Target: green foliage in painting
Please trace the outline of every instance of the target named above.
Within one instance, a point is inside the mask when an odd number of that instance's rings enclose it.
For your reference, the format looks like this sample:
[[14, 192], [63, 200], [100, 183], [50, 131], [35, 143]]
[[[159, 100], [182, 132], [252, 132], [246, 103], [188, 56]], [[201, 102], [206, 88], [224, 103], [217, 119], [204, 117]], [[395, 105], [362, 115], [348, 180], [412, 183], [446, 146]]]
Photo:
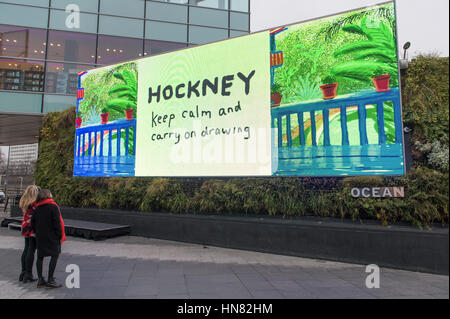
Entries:
[[318, 80], [318, 78], [312, 75], [308, 74], [306, 75], [298, 75], [296, 79], [293, 81], [293, 85], [287, 88], [289, 89], [291, 94], [284, 100], [288, 103], [290, 102], [301, 101], [306, 101], [315, 99], [321, 97], [320, 90], [320, 86]]
[[345, 32], [362, 36], [364, 40], [352, 43], [345, 46], [335, 52], [335, 57], [348, 56], [353, 57], [350, 61], [337, 65], [331, 69], [331, 73], [337, 76], [365, 82], [370, 82], [372, 77], [377, 77], [385, 74], [396, 75], [392, 77], [394, 87], [398, 85], [397, 77], [398, 73], [396, 43], [392, 30], [382, 22], [370, 20], [368, 17], [364, 17], [360, 25], [354, 24], [343, 26], [342, 29]]
[[82, 78], [82, 86], [85, 87], [85, 98], [80, 102], [80, 106], [79, 110], [83, 119], [83, 123], [99, 121], [98, 114], [105, 113], [110, 113], [109, 117], [109, 121], [125, 118], [124, 109], [136, 108], [137, 96], [136, 94], [137, 90], [137, 70], [136, 63], [131, 62], [112, 67], [100, 72], [92, 72], [89, 77]]
[[340, 32], [343, 27], [350, 24], [356, 24], [364, 18], [369, 17], [387, 22], [392, 30], [396, 30], [395, 15], [395, 11], [394, 6], [390, 4], [391, 5], [379, 6], [373, 8], [369, 8], [361, 11], [353, 12], [343, 16], [339, 17], [332, 22], [323, 26], [319, 33], [319, 37], [325, 35], [325, 40], [328, 41], [335, 38]]
[[115, 72], [114, 77], [122, 82], [122, 84], [118, 84], [111, 88], [107, 93], [113, 98], [106, 103], [106, 106], [113, 111], [123, 114], [124, 110], [133, 109], [135, 112], [137, 108], [137, 81], [135, 75], [130, 71], [125, 69], [121, 72]]
[[281, 86], [279, 84], [275, 84], [271, 86], [271, 93], [280, 93]]
[[322, 81], [323, 84], [332, 84], [336, 82], [337, 82], [337, 78], [334, 76], [330, 74], [331, 75], [327, 75]]
[[309, 43], [300, 39], [306, 35], [301, 29], [297, 32], [293, 32], [289, 34], [279, 43], [277, 48], [283, 50], [285, 58], [285, 62], [284, 66], [276, 70], [276, 84], [281, 86], [281, 90], [283, 95], [283, 103], [288, 103], [302, 101], [306, 101], [321, 97], [320, 84], [320, 79], [318, 71], [321, 67], [320, 62], [320, 56], [324, 53], [325, 49], [324, 45]]
[[[99, 125], [100, 119], [99, 115], [102, 113], [109, 113], [108, 120], [110, 122], [116, 120], [125, 118], [125, 110], [132, 109], [136, 115], [137, 103], [137, 72], [136, 63], [131, 62], [112, 67], [100, 72], [94, 72], [83, 80], [81, 85], [85, 87], [85, 96], [80, 105], [79, 112], [85, 124], [94, 123]], [[134, 129], [130, 129], [129, 133], [130, 141], [128, 145], [129, 149], [129, 154], [133, 154], [134, 146]], [[126, 133], [123, 129], [121, 133], [122, 141], [125, 141]], [[113, 144], [117, 139], [117, 133], [112, 133], [112, 138]]]
[[282, 104], [303, 102], [320, 98], [322, 94], [320, 88], [321, 84], [339, 83], [337, 94], [341, 95], [355, 93], [367, 90], [375, 90], [371, 78], [386, 74], [391, 74], [391, 86], [398, 86], [397, 58], [395, 32], [395, 15], [393, 3], [375, 7], [338, 16], [287, 27], [287, 30], [276, 36], [276, 50], [284, 52], [284, 65], [275, 70], [275, 83], [281, 86], [283, 97]]

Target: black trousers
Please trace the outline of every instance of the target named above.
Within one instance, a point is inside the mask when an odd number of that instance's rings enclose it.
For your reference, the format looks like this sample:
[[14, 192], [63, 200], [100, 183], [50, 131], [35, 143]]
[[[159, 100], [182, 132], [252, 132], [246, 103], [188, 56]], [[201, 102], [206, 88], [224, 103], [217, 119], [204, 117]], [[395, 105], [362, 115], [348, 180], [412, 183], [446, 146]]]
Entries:
[[26, 272], [31, 275], [32, 273], [32, 268], [34, 261], [35, 254], [36, 248], [36, 238], [34, 237], [25, 237], [25, 244], [21, 259], [22, 272]]
[[[48, 277], [49, 282], [53, 277], [59, 255], [55, 255], [57, 256], [51, 256], [51, 259], [49, 264]], [[43, 263], [44, 257], [40, 257], [38, 254], [37, 262], [36, 263], [38, 276], [39, 278], [43, 278], [42, 272], [43, 268]]]

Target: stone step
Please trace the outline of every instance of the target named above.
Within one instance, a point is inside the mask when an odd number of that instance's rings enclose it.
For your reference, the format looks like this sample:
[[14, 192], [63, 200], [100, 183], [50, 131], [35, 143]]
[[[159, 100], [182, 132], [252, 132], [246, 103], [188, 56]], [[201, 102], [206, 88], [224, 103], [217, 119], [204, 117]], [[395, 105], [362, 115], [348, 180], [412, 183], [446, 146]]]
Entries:
[[9, 223], [8, 225], [8, 229], [13, 230], [21, 230], [21, 224], [17, 223]]

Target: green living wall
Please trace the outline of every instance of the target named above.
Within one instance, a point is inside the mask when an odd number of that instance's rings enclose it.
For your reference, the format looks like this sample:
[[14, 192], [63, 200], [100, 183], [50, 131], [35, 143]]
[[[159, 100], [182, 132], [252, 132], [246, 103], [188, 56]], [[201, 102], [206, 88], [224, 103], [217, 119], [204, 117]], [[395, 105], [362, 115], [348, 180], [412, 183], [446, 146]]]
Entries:
[[[449, 58], [421, 56], [411, 62], [404, 80], [403, 100], [405, 125], [412, 129], [411, 145], [416, 167], [403, 177], [311, 178], [250, 178], [216, 179], [120, 178], [72, 178], [73, 165], [75, 109], [46, 115], [42, 126], [38, 161], [35, 176], [37, 185], [51, 190], [57, 202], [63, 206], [107, 208], [151, 212], [206, 214], [212, 213], [226, 214], [268, 215], [285, 217], [296, 216], [313, 216], [345, 218], [356, 220], [376, 219], [384, 225], [402, 222], [422, 227], [435, 223], [447, 226], [448, 220], [449, 177], [448, 165], [449, 107], [448, 98], [449, 76]], [[406, 199], [353, 199], [350, 194], [351, 187], [383, 186], [406, 186]]]

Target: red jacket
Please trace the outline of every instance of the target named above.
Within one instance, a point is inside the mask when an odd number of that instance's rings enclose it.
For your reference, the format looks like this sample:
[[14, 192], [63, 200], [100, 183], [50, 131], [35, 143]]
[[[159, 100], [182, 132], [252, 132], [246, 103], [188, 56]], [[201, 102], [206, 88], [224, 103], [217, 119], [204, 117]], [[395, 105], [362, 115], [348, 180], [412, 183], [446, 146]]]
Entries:
[[37, 207], [35, 202], [33, 202], [29, 207], [26, 212], [23, 212], [23, 219], [21, 225], [21, 232], [22, 236], [27, 237], [33, 236], [35, 235], [31, 226], [31, 220], [32, 214], [33, 214], [36, 207]]

